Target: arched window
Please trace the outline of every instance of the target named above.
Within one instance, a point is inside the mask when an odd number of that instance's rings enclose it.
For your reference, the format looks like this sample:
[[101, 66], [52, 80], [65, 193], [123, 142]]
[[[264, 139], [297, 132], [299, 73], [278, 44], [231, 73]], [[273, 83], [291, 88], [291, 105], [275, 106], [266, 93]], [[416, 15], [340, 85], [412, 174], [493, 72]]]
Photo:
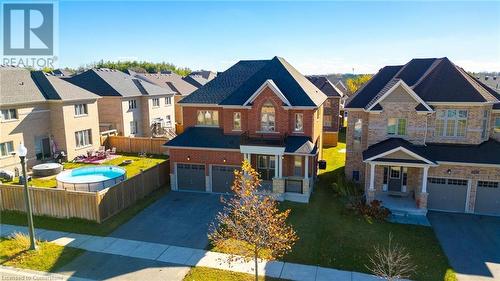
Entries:
[[271, 132], [275, 131], [275, 109], [273, 104], [269, 101], [268, 101], [266, 102], [265, 102], [261, 109], [261, 130], [264, 131], [271, 131]]

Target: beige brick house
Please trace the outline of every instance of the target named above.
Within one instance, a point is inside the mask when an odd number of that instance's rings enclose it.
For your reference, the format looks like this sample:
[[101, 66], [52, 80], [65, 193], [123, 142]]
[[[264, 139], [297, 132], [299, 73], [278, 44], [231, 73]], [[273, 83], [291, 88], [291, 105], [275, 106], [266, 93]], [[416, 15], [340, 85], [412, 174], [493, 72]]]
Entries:
[[99, 140], [99, 131], [97, 105], [99, 97], [85, 90], [54, 76], [48, 76], [41, 72], [31, 72], [25, 69], [9, 67], [0, 67], [0, 83], [1, 87], [0, 104], [1, 115], [0, 124], [0, 169], [13, 170], [18, 167], [19, 159], [15, 154], [21, 142], [28, 148], [27, 162], [29, 167], [42, 162], [51, 161], [64, 150], [68, 160], [85, 153], [90, 149], [98, 149], [100, 145]]
[[160, 87], [154, 84], [134, 77], [130, 75], [117, 70], [101, 68], [103, 69], [91, 69], [77, 75], [65, 79], [70, 82], [91, 92], [101, 97], [98, 101], [99, 121], [101, 131], [116, 130], [119, 135], [127, 136], [150, 137], [171, 136], [175, 129], [174, 91]]
[[347, 148], [345, 172], [347, 177], [364, 184], [368, 200], [379, 199], [396, 208], [417, 207], [417, 213], [425, 213], [427, 209], [481, 214], [500, 215], [500, 96], [446, 58], [434, 59], [414, 59], [404, 65], [384, 67], [349, 101], [345, 108], [349, 113], [347, 133]]
[[322, 152], [323, 104], [327, 98], [322, 92], [282, 58], [275, 57], [269, 60], [240, 61], [201, 88], [184, 98], [180, 103], [183, 107], [184, 132], [164, 145], [169, 149], [171, 186], [173, 190], [181, 190], [224, 193], [231, 192], [234, 169], [238, 169], [245, 158], [260, 173], [262, 180], [262, 191], [272, 192], [285, 200], [307, 202], [313, 187], [317, 169], [317, 161]]

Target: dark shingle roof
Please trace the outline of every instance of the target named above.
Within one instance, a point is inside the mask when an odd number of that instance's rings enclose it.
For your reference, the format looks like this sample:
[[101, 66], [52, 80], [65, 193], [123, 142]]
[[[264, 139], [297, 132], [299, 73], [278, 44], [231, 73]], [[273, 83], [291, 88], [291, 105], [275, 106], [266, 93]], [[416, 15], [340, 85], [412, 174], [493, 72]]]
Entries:
[[171, 140], [166, 143], [165, 146], [180, 147], [191, 147], [208, 148], [231, 149], [239, 149], [240, 141], [240, 136], [236, 135], [224, 135], [223, 130], [224, 129], [218, 128], [190, 127], [185, 131]]
[[109, 69], [91, 69], [67, 79], [66, 80], [100, 96], [117, 96], [130, 97], [146, 95], [156, 95], [175, 94], [172, 90], [163, 88], [148, 82], [139, 79], [117, 70]]
[[341, 97], [343, 96], [343, 92], [331, 83], [332, 82], [325, 77], [321, 76], [308, 76], [307, 78], [319, 89], [326, 95], [329, 97]]
[[275, 57], [269, 60], [240, 61], [208, 83], [182, 100], [181, 103], [203, 103], [225, 105], [243, 105], [260, 86], [270, 79], [275, 83], [285, 96], [292, 106], [319, 106], [326, 100], [326, 96], [301, 74], [282, 58]]
[[347, 104], [345, 108], [367, 108], [399, 81], [402, 81], [413, 89], [418, 96], [423, 100], [427, 102], [495, 102], [499, 100], [493, 92], [469, 75], [462, 69], [454, 65], [446, 56], [445, 58], [419, 59], [414, 59], [402, 66], [392, 66], [383, 68], [361, 89], [356, 94]]
[[311, 141], [311, 138], [306, 136], [287, 136], [285, 140], [285, 152], [288, 153], [293, 153], [295, 152], [305, 144], [309, 141]]
[[397, 138], [390, 138], [370, 146], [363, 153], [363, 159], [365, 160], [369, 158], [398, 147], [403, 147], [415, 153], [428, 160], [435, 162], [441, 161], [446, 162], [470, 163], [485, 164], [500, 164], [500, 142], [491, 139], [482, 143], [477, 145], [467, 144], [455, 144], [429, 143], [425, 145], [415, 145], [403, 139]]

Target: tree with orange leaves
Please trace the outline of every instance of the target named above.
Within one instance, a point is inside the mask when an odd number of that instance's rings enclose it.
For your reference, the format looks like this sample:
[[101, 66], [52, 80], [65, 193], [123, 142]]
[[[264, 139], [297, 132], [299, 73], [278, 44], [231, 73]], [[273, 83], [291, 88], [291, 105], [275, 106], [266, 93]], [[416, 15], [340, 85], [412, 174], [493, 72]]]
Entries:
[[217, 214], [215, 223], [211, 224], [209, 238], [212, 243], [215, 247], [223, 248], [227, 247], [228, 241], [235, 241], [241, 244], [236, 253], [233, 250], [229, 258], [228, 262], [239, 259], [246, 261], [254, 260], [255, 280], [258, 280], [258, 261], [259, 255], [271, 260], [279, 258], [291, 251], [292, 247], [298, 239], [296, 234], [292, 227], [286, 224], [286, 220], [290, 213], [290, 209], [282, 212], [277, 208], [277, 203], [270, 195], [260, 194], [258, 192], [261, 180], [258, 173], [251, 166], [248, 161], [244, 161], [242, 165], [242, 171], [235, 170], [233, 186], [234, 196], [228, 199], [222, 199], [225, 206], [223, 210]]

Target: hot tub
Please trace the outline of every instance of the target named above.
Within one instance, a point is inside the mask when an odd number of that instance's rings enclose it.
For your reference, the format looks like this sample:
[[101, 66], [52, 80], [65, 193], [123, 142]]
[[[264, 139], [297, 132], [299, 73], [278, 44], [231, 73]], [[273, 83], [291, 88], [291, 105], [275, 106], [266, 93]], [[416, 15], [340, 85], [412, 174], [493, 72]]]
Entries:
[[69, 190], [95, 192], [115, 185], [120, 182], [126, 179], [126, 171], [120, 167], [114, 166], [98, 166], [94, 167], [84, 167], [62, 172], [56, 177], [57, 183], [57, 187]]
[[57, 163], [45, 163], [43, 164], [39, 164], [32, 167], [33, 176], [36, 177], [44, 177], [59, 174], [62, 170], [63, 166], [61, 164]]

